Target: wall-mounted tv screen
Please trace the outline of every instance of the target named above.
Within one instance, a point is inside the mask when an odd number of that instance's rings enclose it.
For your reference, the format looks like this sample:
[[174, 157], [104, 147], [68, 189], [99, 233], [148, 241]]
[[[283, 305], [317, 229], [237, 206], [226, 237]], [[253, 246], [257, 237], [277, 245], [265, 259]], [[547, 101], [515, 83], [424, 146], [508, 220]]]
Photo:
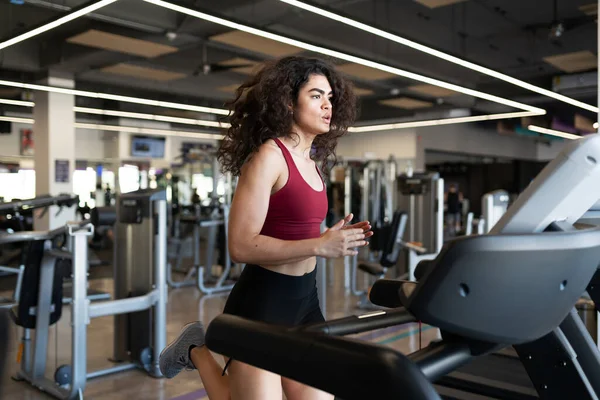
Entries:
[[138, 136], [133, 136], [131, 144], [131, 156], [139, 157], [156, 158], [164, 158], [165, 148], [165, 138], [150, 137]]

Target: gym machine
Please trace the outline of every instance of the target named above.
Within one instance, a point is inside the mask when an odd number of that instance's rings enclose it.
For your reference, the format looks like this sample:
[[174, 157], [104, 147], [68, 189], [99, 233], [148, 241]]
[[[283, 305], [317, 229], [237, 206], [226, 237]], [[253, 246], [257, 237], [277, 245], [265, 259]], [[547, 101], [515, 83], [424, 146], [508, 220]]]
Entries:
[[[6, 222], [10, 221], [10, 228], [4, 231], [8, 234], [13, 233], [16, 231], [23, 231], [33, 222], [27, 223], [25, 215], [31, 214], [34, 209], [44, 208], [42, 216], [47, 212], [50, 206], [58, 206], [59, 208], [57, 215], [61, 213], [64, 207], [71, 207], [78, 204], [79, 199], [77, 195], [61, 194], [57, 196], [45, 195], [30, 199], [13, 201], [4, 203], [0, 203], [0, 216]], [[17, 282], [11, 299], [4, 299], [0, 298], [0, 307], [5, 308], [13, 306], [19, 297], [22, 286], [23, 276], [25, 266], [22, 261], [24, 256], [21, 254], [18, 256], [21, 260], [18, 267], [13, 267], [4, 265], [0, 265], [0, 276], [13, 274], [17, 275]]]
[[[193, 239], [192, 243], [193, 259], [194, 265], [189, 270], [183, 281], [175, 281], [172, 277], [172, 267], [169, 263], [167, 277], [169, 286], [173, 288], [178, 288], [196, 285], [201, 292], [205, 294], [212, 294], [229, 291], [233, 288], [233, 283], [225, 283], [231, 272], [232, 266], [227, 244], [228, 234], [229, 208], [228, 204], [221, 204], [212, 208], [210, 215], [202, 217], [200, 204], [195, 206], [193, 215], [179, 215], [179, 224], [189, 224], [193, 225]], [[207, 284], [207, 276], [210, 272], [214, 264], [215, 256], [215, 249], [218, 243], [218, 230], [220, 226], [224, 231], [224, 236], [225, 242], [224, 246], [220, 246], [223, 253], [221, 256], [224, 263], [222, 272], [213, 284]], [[201, 265], [200, 246], [200, 237], [201, 229], [208, 229], [205, 264]], [[182, 242], [179, 240], [175, 247], [180, 248]], [[180, 264], [180, 258], [181, 252], [178, 250], [178, 264]], [[192, 278], [195, 274], [196, 279]]]
[[[378, 280], [370, 293], [371, 302], [391, 309], [333, 320], [301, 327], [285, 328], [229, 315], [217, 316], [208, 327], [205, 341], [210, 350], [317, 388], [348, 400], [370, 398], [375, 385], [380, 397], [438, 400], [441, 394], [457, 395], [439, 384], [445, 376], [476, 360], [510, 346], [515, 347], [539, 397], [545, 399], [597, 399], [600, 392], [600, 354], [573, 308], [597, 270], [600, 257], [600, 226], [581, 226], [576, 223], [600, 198], [600, 165], [600, 136], [591, 135], [568, 144], [554, 161], [548, 164], [487, 235], [468, 236], [447, 242], [435, 259], [421, 262], [418, 269], [419, 281]], [[439, 328], [443, 338], [412, 354], [404, 355], [385, 346], [338, 337], [417, 321]], [[475, 393], [504, 399], [503, 394], [490, 395], [471, 382]]]
[[366, 162], [363, 169], [362, 211], [362, 220], [368, 220], [373, 222], [374, 224], [387, 222], [391, 221], [394, 210], [395, 202], [395, 190], [397, 165], [392, 156], [388, 161], [378, 160], [371, 160]]
[[63, 207], [71, 207], [79, 203], [79, 196], [68, 194], [61, 194], [56, 196], [46, 195], [39, 196], [31, 199], [23, 200], [18, 200], [5, 203], [0, 203], [0, 215], [12, 214], [13, 216], [17, 216], [25, 211], [41, 208], [44, 208], [42, 216], [47, 212], [49, 207], [54, 206], [60, 207], [58, 213], [61, 213]]
[[508, 208], [510, 197], [508, 192], [504, 190], [496, 190], [482, 195], [482, 217], [475, 220], [473, 213], [469, 212], [467, 215], [464, 234], [466, 235], [477, 234], [484, 234], [489, 232], [500, 218], [504, 215]]
[[420, 261], [434, 259], [440, 251], [444, 242], [443, 235], [444, 198], [443, 194], [444, 182], [438, 173], [429, 173], [424, 173], [403, 174], [397, 177], [398, 186], [397, 207], [404, 210], [408, 210], [408, 221], [407, 225], [408, 237], [405, 241], [405, 247], [407, 251], [407, 276], [410, 281], [414, 280], [414, 272], [417, 265]]
[[[25, 241], [29, 243], [23, 283], [27, 290], [22, 290], [18, 305], [12, 308], [11, 316], [14, 322], [23, 329], [21, 368], [16, 377], [59, 399], [82, 399], [87, 380], [113, 373], [138, 368], [155, 377], [161, 376], [158, 364], [160, 352], [166, 345], [166, 243], [167, 221], [166, 191], [147, 189], [120, 195], [117, 200], [115, 231], [116, 240], [114, 286], [115, 300], [90, 302], [88, 294], [88, 238], [93, 235], [93, 225], [87, 221], [72, 224], [47, 232], [21, 232], [10, 235], [0, 235], [0, 243]], [[60, 319], [62, 312], [62, 278], [71, 274], [73, 282], [73, 296], [70, 304], [72, 345], [70, 365], [62, 365], [55, 371], [54, 379], [45, 378], [49, 327]], [[113, 360], [119, 364], [109, 369], [87, 372], [87, 326], [92, 318], [115, 315], [115, 334]], [[48, 243], [60, 235], [67, 235], [70, 251], [52, 248]], [[35, 332], [35, 346], [31, 352], [31, 331]], [[98, 215], [96, 210], [95, 220], [105, 220], [112, 216]]]
[[[379, 247], [380, 257], [377, 262], [362, 262], [358, 264], [358, 269], [377, 279], [384, 279], [388, 269], [396, 266], [403, 248], [407, 245], [403, 240], [407, 219], [407, 213], [400, 211], [396, 211], [391, 222], [380, 228], [375, 235], [379, 235], [383, 236], [379, 240], [383, 242]], [[357, 306], [361, 309], [379, 309], [374, 304], [369, 301], [368, 291], [361, 292]]]
[[485, 225], [484, 229], [484, 233], [489, 233], [494, 226], [507, 211], [510, 199], [508, 191], [502, 190], [496, 190], [485, 194], [482, 198], [482, 204], [483, 220]]
[[[600, 355], [598, 349], [577, 311], [573, 309], [556, 330], [542, 338], [498, 352], [493, 352], [437, 382], [438, 384], [485, 396], [510, 399], [529, 399], [536, 398], [553, 399], [576, 398], [597, 398], [600, 393]], [[600, 146], [597, 140], [571, 143], [550, 165], [546, 167], [492, 228], [489, 235], [513, 234], [520, 231], [555, 232], [574, 230], [599, 225], [595, 219], [599, 203], [595, 201], [596, 194], [586, 185], [593, 185], [598, 168], [596, 162]], [[592, 299], [599, 274], [597, 270], [585, 289]], [[542, 274], [549, 274], [547, 269], [527, 279], [537, 284]], [[564, 263], [577, 269], [578, 264], [571, 264], [571, 259]], [[577, 297], [577, 303], [585, 291], [581, 291]], [[571, 281], [564, 280], [561, 284], [569, 285]], [[531, 304], [523, 303], [524, 307], [530, 308]], [[565, 180], [566, 176], [576, 177]]]
[[[401, 224], [402, 232], [404, 228], [400, 214], [393, 223], [395, 212], [396, 178], [397, 164], [391, 156], [388, 160], [369, 160], [360, 166], [352, 165], [346, 165], [345, 173], [344, 204], [344, 215], [352, 213], [363, 221], [367, 220], [371, 223], [373, 231], [382, 233], [381, 238], [375, 234], [367, 248], [361, 250], [361, 260], [359, 264], [359, 255], [344, 259], [346, 276], [350, 277], [349, 286], [353, 295], [359, 296], [358, 308], [369, 308], [373, 305], [368, 302], [367, 290], [358, 290], [358, 270], [365, 272], [365, 286], [370, 286], [370, 280], [384, 275], [388, 267], [395, 265], [395, 260], [387, 259], [393, 251], [394, 239], [386, 237], [385, 233], [397, 232]], [[354, 188], [358, 183], [359, 174], [362, 174], [362, 189], [359, 194]], [[377, 260], [383, 262], [386, 266], [381, 266]], [[355, 208], [360, 203], [360, 210]]]

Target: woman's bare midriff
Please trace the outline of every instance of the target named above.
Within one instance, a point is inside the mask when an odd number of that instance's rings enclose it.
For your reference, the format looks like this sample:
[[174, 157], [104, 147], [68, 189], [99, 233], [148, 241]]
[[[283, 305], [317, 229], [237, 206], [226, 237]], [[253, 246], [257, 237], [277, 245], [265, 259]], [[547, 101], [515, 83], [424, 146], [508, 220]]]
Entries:
[[295, 276], [301, 276], [307, 274], [311, 272], [315, 269], [316, 265], [316, 257], [311, 257], [305, 260], [293, 263], [286, 264], [273, 266], [261, 265], [264, 268], [283, 274]]

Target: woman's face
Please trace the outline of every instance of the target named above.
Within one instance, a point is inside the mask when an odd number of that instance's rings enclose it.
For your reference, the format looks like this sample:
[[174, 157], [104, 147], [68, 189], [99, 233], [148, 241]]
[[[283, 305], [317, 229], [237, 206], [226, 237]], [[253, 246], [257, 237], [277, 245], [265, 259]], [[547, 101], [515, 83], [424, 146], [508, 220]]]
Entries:
[[297, 101], [293, 111], [293, 117], [295, 125], [305, 134], [318, 135], [329, 132], [332, 115], [332, 105], [331, 101], [333, 95], [331, 87], [328, 80], [325, 76], [313, 74], [309, 78], [305, 85], [299, 90]]

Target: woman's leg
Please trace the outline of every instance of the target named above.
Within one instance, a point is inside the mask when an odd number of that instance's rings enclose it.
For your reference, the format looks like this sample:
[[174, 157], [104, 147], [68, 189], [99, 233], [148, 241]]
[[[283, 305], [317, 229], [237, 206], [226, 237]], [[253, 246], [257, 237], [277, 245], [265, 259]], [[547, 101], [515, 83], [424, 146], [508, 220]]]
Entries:
[[[279, 375], [266, 371], [238, 361], [232, 360], [228, 368], [229, 382], [232, 400], [282, 400], [282, 380]], [[214, 399], [209, 395], [210, 400]]]
[[228, 367], [228, 375], [222, 376], [223, 369], [217, 362], [210, 351], [204, 344], [204, 330], [201, 322], [194, 322], [185, 326], [179, 336], [162, 351], [159, 363], [163, 375], [168, 378], [173, 378], [184, 369], [198, 369], [199, 374], [210, 400], [248, 399], [281, 400], [282, 396], [281, 376], [233, 360]]
[[194, 347], [190, 352], [190, 357], [192, 362], [198, 371], [207, 393], [210, 400], [228, 400], [231, 398], [229, 384], [229, 379], [228, 375], [222, 375], [223, 369], [217, 362], [206, 346], [202, 346], [200, 347]]
[[209, 400], [282, 400], [282, 382], [280, 376], [270, 372], [233, 360], [232, 360], [227, 369], [228, 374], [224, 376], [222, 374], [223, 369], [217, 362], [210, 351], [204, 346], [192, 349], [191, 354], [191, 359], [198, 371], [207, 393]]
[[[288, 378], [282, 377], [282, 384], [283, 390], [286, 396], [287, 400], [333, 400], [335, 396], [315, 388], [306, 385]], [[320, 302], [318, 296], [318, 292], [315, 286], [310, 295], [303, 302], [301, 311], [302, 317], [298, 323], [301, 326], [311, 324], [324, 322], [325, 320], [320, 307]]]
[[290, 379], [282, 377], [281, 381], [283, 389], [285, 393], [287, 400], [334, 400], [334, 395], [325, 392], [320, 390]]
[[167, 378], [173, 378], [184, 369], [192, 370], [197, 368], [210, 400], [229, 400], [230, 396], [227, 376], [222, 376], [222, 367], [217, 363], [212, 354], [205, 345], [205, 337], [203, 325], [199, 322], [193, 322], [185, 326], [182, 330], [181, 334], [161, 352], [159, 363], [160, 369], [163, 375]]

